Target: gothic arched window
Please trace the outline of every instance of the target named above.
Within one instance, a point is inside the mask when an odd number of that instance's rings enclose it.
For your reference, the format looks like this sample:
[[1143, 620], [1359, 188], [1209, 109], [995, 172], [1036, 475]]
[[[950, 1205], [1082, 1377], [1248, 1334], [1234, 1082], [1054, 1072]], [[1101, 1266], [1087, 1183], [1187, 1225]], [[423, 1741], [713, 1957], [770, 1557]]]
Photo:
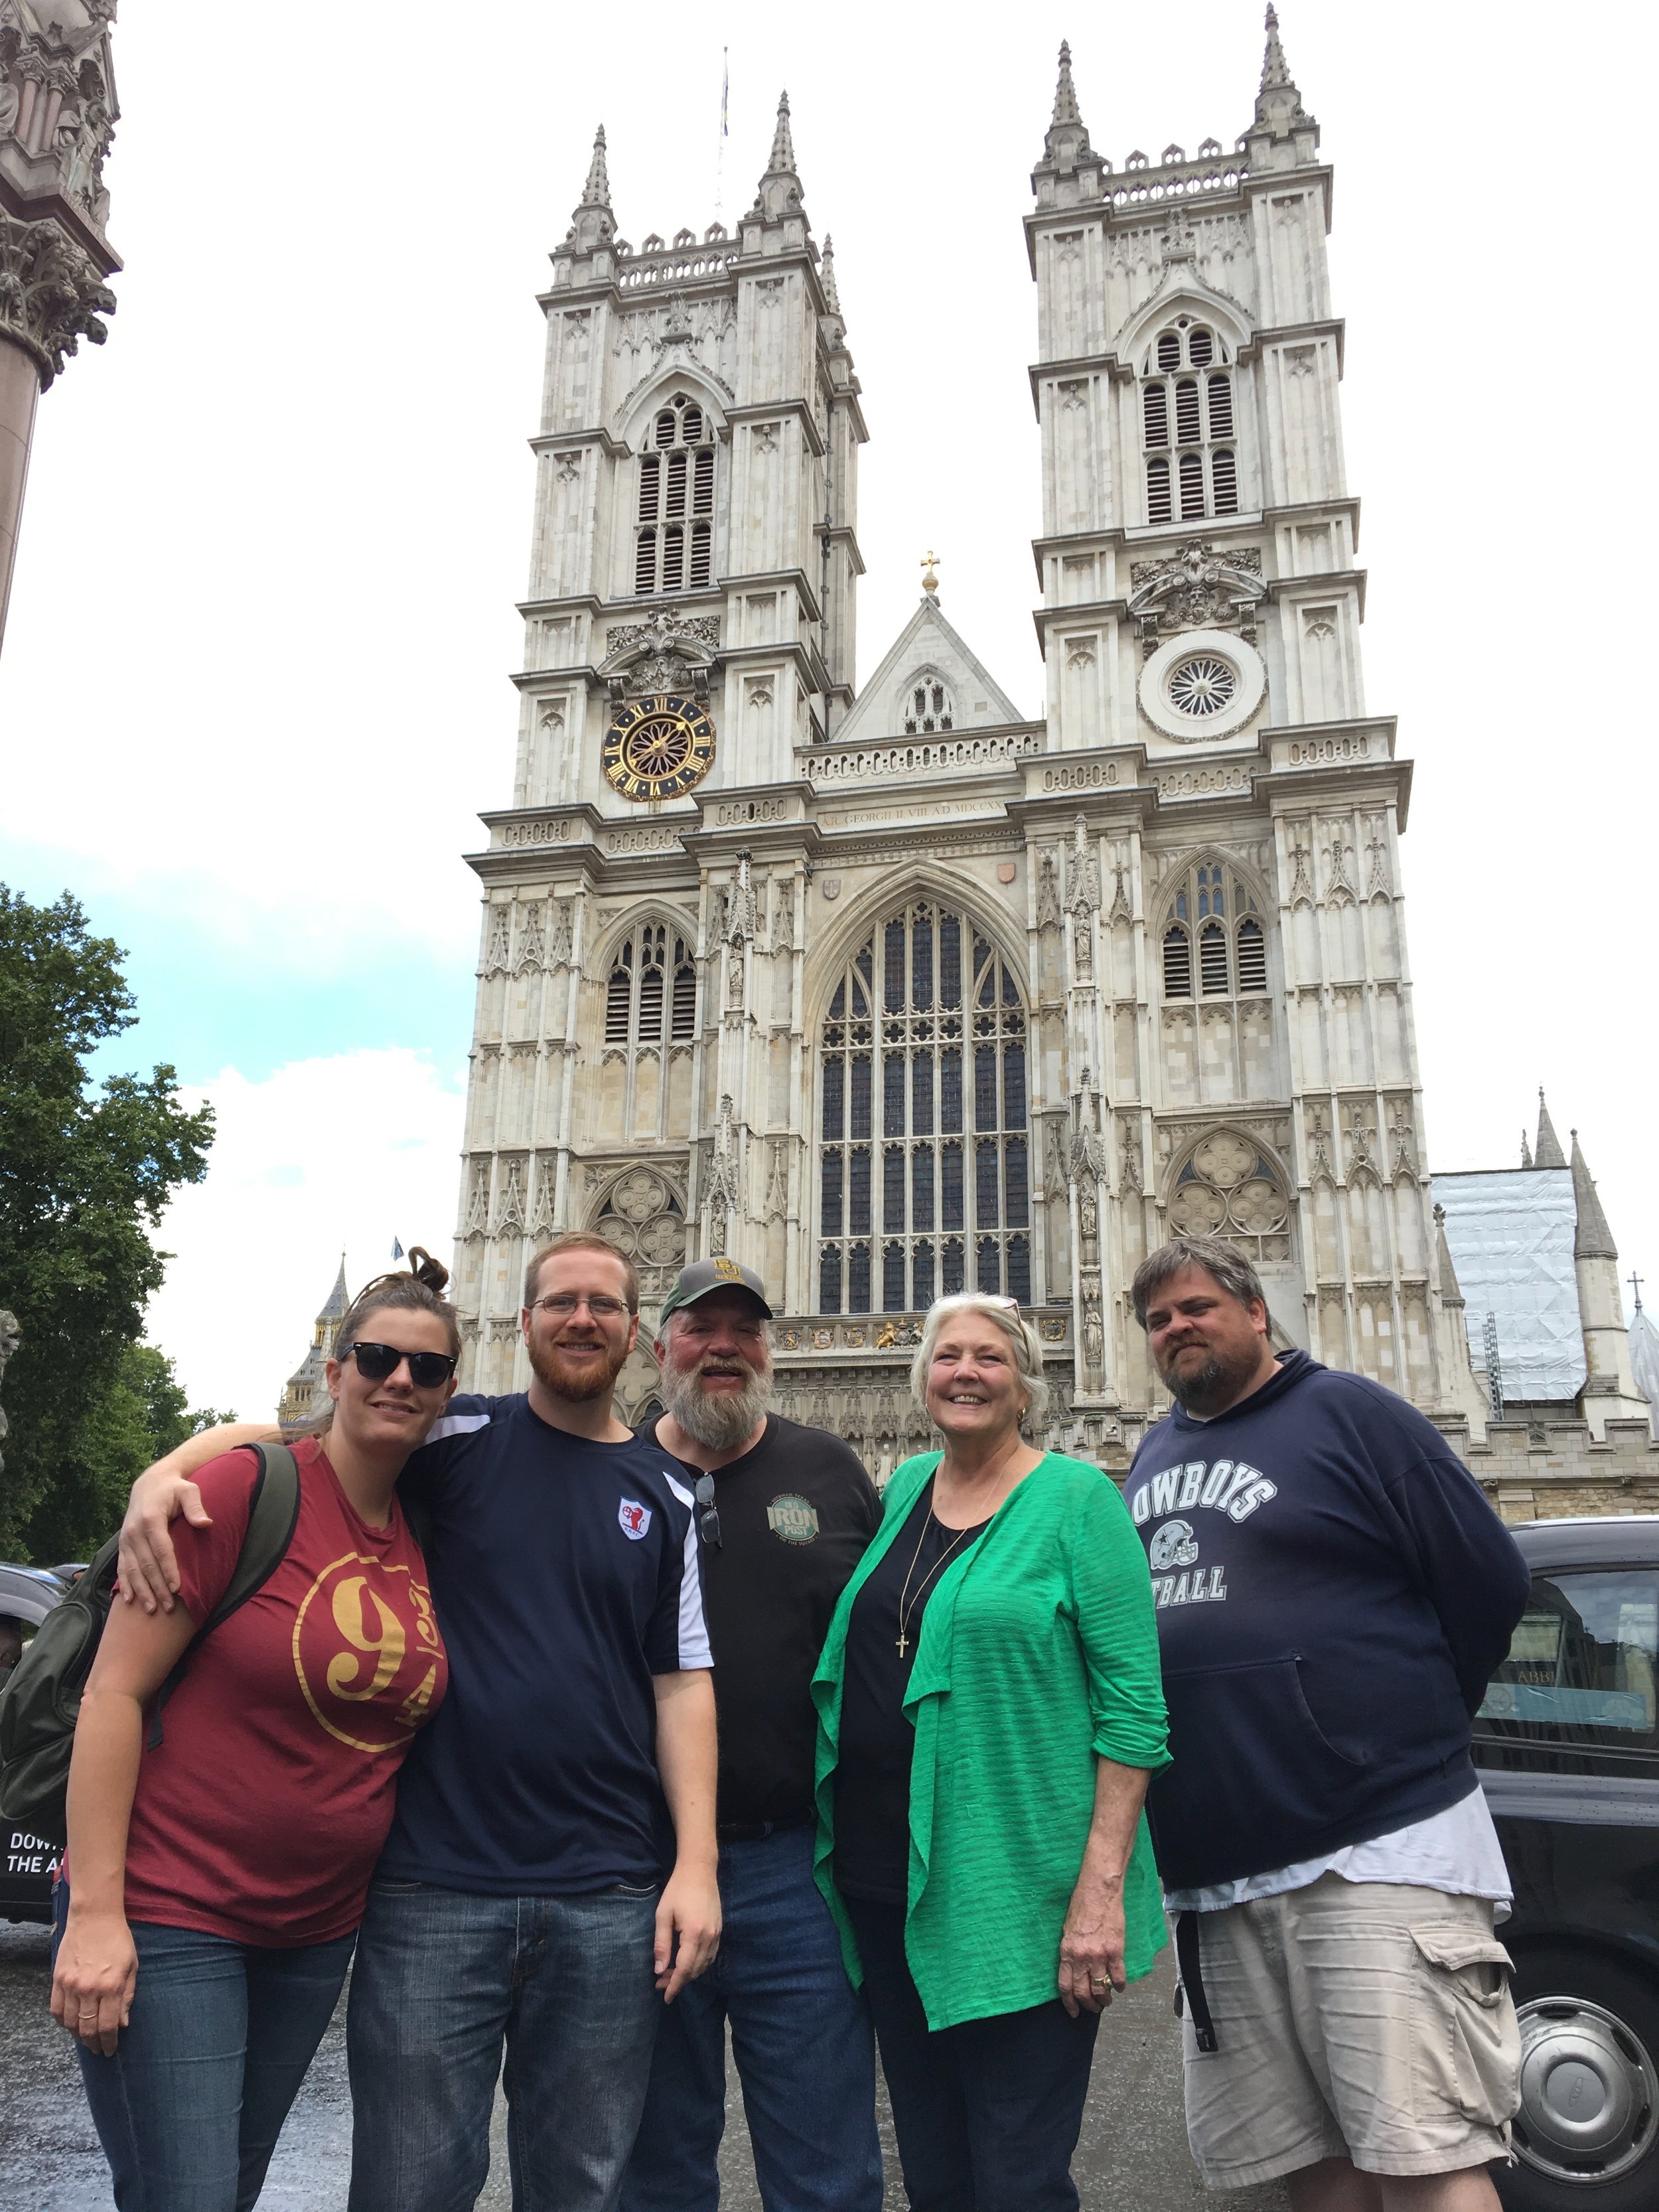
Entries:
[[648, 1303], [662, 1298], [685, 1260], [686, 1224], [680, 1201], [664, 1177], [641, 1167], [623, 1176], [609, 1191], [592, 1226], [632, 1260], [638, 1273], [642, 1298]]
[[658, 411], [640, 457], [634, 585], [638, 596], [706, 587], [711, 583], [716, 458], [714, 426], [701, 403], [684, 393], [677, 393]]
[[1288, 1255], [1290, 1199], [1281, 1170], [1254, 1140], [1231, 1129], [1219, 1129], [1202, 1139], [1176, 1174], [1170, 1190], [1168, 1221], [1173, 1233], [1220, 1235], [1253, 1261], [1274, 1261]]
[[963, 915], [925, 900], [882, 922], [846, 965], [821, 1026], [817, 1230], [819, 1240], [818, 1310], [825, 1313], [921, 1312], [938, 1296], [970, 1286], [1030, 1302], [1031, 1279], [1026, 1016], [1018, 975]]
[[1265, 995], [1267, 990], [1267, 945], [1264, 924], [1254, 890], [1232, 870], [1212, 858], [1193, 865], [1182, 872], [1168, 896], [1163, 939], [1163, 995], [1165, 1001]]
[[696, 988], [695, 960], [688, 941], [677, 934], [671, 943], [665, 924], [648, 921], [640, 926], [617, 948], [607, 981], [604, 1040], [606, 1044], [661, 1046], [668, 1042], [690, 1041], [694, 1036]]
[[932, 671], [921, 672], [906, 684], [902, 698], [903, 733], [913, 735], [952, 731], [956, 714], [953, 698], [949, 687]]
[[1232, 386], [1226, 345], [1215, 331], [1184, 315], [1159, 334], [1149, 352], [1141, 383], [1141, 408], [1149, 523], [1196, 520], [1237, 513], [1238, 493]]

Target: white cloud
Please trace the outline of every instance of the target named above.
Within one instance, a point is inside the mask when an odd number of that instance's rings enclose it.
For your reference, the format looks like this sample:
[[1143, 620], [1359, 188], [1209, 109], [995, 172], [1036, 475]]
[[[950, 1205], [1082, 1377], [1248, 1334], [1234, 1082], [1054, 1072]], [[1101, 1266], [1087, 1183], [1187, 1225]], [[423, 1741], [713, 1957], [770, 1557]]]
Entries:
[[389, 1267], [393, 1235], [447, 1259], [453, 1228], [465, 1073], [446, 1076], [416, 1050], [396, 1048], [294, 1061], [258, 1083], [229, 1068], [186, 1102], [211, 1101], [218, 1124], [205, 1182], [180, 1192], [167, 1212], [157, 1242], [174, 1256], [147, 1319], [147, 1336], [173, 1358], [193, 1403], [234, 1408], [246, 1419], [270, 1414], [287, 1376], [302, 1359], [314, 1316], [331, 1288], [343, 1249], [351, 1289]]

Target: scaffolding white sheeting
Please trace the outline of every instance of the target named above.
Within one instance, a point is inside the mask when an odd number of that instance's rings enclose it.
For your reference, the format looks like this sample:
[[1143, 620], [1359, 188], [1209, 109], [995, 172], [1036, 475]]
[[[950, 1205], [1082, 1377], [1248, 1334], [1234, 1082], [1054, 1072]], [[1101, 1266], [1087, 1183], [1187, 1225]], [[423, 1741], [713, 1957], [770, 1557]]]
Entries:
[[1576, 1212], [1571, 1171], [1565, 1167], [1437, 1174], [1432, 1177], [1432, 1199], [1445, 1210], [1444, 1231], [1465, 1305], [1465, 1321], [1474, 1366], [1486, 1373], [1485, 1328], [1487, 1314], [1495, 1315], [1503, 1396], [1506, 1401], [1571, 1401], [1582, 1389], [1587, 1373], [1574, 1259]]
[[1638, 1308], [1629, 1328], [1629, 1345], [1632, 1371], [1637, 1388], [1649, 1401], [1655, 1436], [1659, 1437], [1659, 1333], [1645, 1309]]

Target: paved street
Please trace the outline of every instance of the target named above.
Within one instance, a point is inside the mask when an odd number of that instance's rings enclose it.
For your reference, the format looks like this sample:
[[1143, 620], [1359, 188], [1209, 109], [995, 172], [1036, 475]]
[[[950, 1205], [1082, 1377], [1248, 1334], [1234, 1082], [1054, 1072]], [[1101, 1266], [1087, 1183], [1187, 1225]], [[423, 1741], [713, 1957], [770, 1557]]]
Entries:
[[[1103, 2026], [1092, 2091], [1075, 2171], [1088, 2212], [1283, 2212], [1285, 2199], [1277, 2188], [1212, 2196], [1202, 2191], [1186, 2150], [1180, 2110], [1178, 2036], [1170, 2006], [1174, 1978], [1167, 1956], [1164, 1970], [1120, 2000]], [[48, 1979], [46, 1930], [0, 1924], [0, 2212], [112, 2212], [106, 2171], [84, 2106], [72, 2052], [44, 2010]], [[349, 2148], [349, 2116], [341, 2020], [337, 2016], [285, 2132], [261, 2201], [262, 2212], [344, 2212]], [[722, 2212], [760, 2212], [734, 2081]], [[489, 2212], [505, 2212], [510, 2203], [499, 2107], [491, 2177], [479, 2205]], [[889, 2212], [900, 2212], [904, 2202], [884, 2110]]]

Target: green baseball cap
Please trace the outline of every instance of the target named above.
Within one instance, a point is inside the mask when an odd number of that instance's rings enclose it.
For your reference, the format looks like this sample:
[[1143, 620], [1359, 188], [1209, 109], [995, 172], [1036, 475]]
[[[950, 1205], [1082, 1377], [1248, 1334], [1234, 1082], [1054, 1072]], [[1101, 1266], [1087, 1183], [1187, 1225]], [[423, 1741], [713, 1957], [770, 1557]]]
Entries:
[[763, 1280], [757, 1273], [733, 1260], [724, 1256], [702, 1259], [684, 1267], [659, 1309], [658, 1325], [659, 1329], [673, 1311], [693, 1304], [716, 1290], [736, 1288], [748, 1291], [756, 1300], [764, 1318], [772, 1319], [773, 1310], [766, 1298]]

